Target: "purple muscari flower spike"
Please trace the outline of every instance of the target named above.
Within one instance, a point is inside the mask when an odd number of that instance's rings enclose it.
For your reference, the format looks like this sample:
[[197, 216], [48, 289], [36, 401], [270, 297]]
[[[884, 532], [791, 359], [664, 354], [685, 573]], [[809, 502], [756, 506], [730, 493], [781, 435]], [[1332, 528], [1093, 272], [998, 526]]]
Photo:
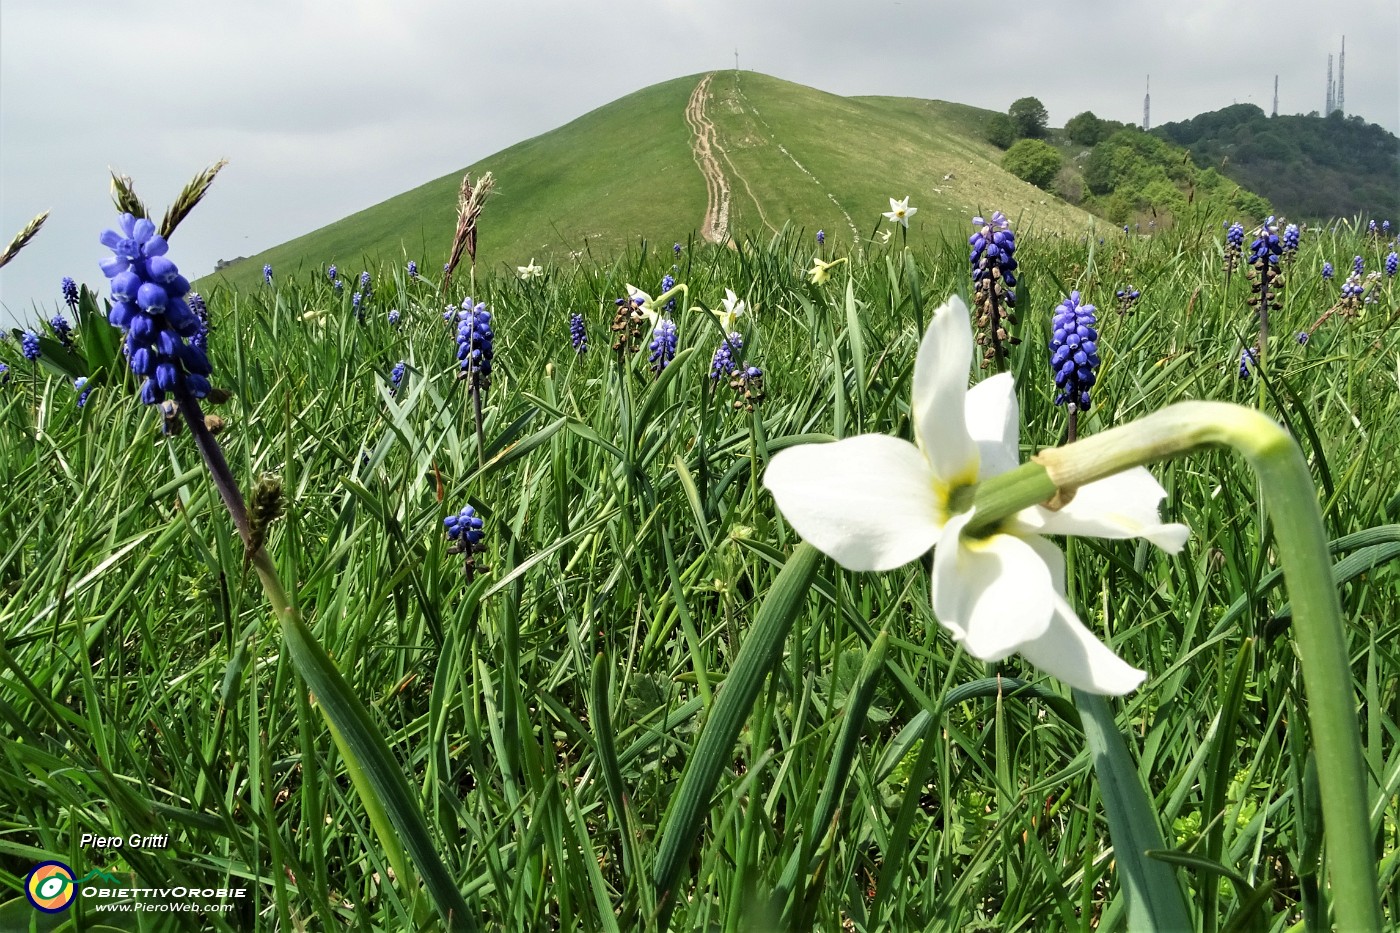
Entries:
[[823, 229], [819, 229], [816, 234], [816, 241], [819, 246], [824, 244], [825, 240], [825, 234]]
[[8, 384], [10, 380], [10, 374], [9, 367], [4, 363], [0, 361], [0, 386], [4, 386]]
[[489, 388], [494, 352], [494, 337], [491, 314], [484, 303], [473, 304], [471, 298], [465, 298], [458, 314], [458, 330], [457, 334], [458, 350], [457, 357], [460, 363], [459, 378], [469, 380], [472, 389], [483, 391]]
[[1258, 357], [1256, 351], [1252, 348], [1246, 348], [1241, 355], [1239, 365], [1239, 374], [1240, 378], [1249, 378], [1251, 375], [1251, 365], [1257, 364]]
[[77, 407], [82, 408], [85, 404], [91, 391], [88, 385], [89, 381], [88, 377], [83, 376], [74, 380], [74, 389], [79, 393], [75, 403]]
[[1282, 238], [1282, 250], [1284, 254], [1290, 256], [1298, 250], [1300, 242], [1300, 232], [1299, 227], [1295, 224], [1289, 223], [1285, 228]]
[[273, 269], [271, 264], [264, 264], [263, 271], [263, 276], [266, 284], [272, 284], [273, 280]]
[[674, 254], [679, 255], [682, 250], [681, 244], [679, 242], [675, 242], [673, 248]]
[[1388, 236], [1390, 231], [1391, 224], [1389, 220], [1384, 220], [1381, 225], [1381, 228], [1383, 236]]
[[1297, 335], [1296, 339], [1298, 344], [1305, 346], [1310, 338], [1308, 331], [1300, 331]]
[[61, 314], [56, 314], [49, 320], [49, 324], [56, 337], [66, 350], [73, 352], [73, 342], [71, 337], [72, 327], [65, 317]]
[[31, 330], [26, 330], [22, 335], [20, 340], [22, 355], [28, 360], [32, 362], [37, 361], [41, 355], [40, 339], [38, 334]]
[[1361, 274], [1354, 272], [1343, 284], [1341, 288], [1341, 295], [1343, 299], [1359, 299], [1365, 290], [1361, 279]]
[[344, 280], [337, 278], [332, 281], [333, 286], [338, 293], [343, 292], [344, 284]]
[[[661, 284], [660, 292], [664, 293], [675, 286], [675, 277], [669, 273], [664, 275]], [[666, 303], [665, 308], [666, 311], [674, 311], [675, 307], [675, 299], [673, 298]]]
[[361, 291], [368, 295], [372, 292], [372, 285], [371, 274], [367, 271], [362, 271], [359, 278], [359, 285]]
[[1056, 309], [1052, 322], [1053, 333], [1049, 345], [1051, 366], [1059, 393], [1054, 401], [1056, 405], [1069, 405], [1072, 416], [1089, 408], [1091, 404], [1091, 388], [1095, 383], [1100, 360], [1098, 352], [1095, 309], [1093, 305], [1081, 304], [1080, 293], [1074, 290]]
[[124, 214], [119, 221], [120, 231], [107, 230], [99, 240], [114, 251], [114, 255], [99, 264], [111, 281], [112, 307], [108, 317], [109, 323], [126, 331], [124, 349], [133, 373], [143, 379], [139, 394], [144, 404], [161, 404], [169, 394], [203, 399], [212, 390], [208, 378], [212, 371], [206, 353], [186, 341], [196, 336], [202, 324], [185, 299], [191, 288], [188, 281], [165, 255], [168, 247], [149, 221]]
[[454, 319], [458, 311], [457, 306], [450, 304], [445, 307], [443, 314], [443, 320], [449, 322]]
[[738, 398], [732, 403], [735, 410], [743, 409], [751, 413], [766, 397], [763, 381], [763, 372], [759, 367], [752, 365], [736, 369], [731, 374], [729, 385]]
[[396, 308], [388, 312], [387, 317], [387, 321], [390, 326], [397, 328], [400, 326], [401, 317], [400, 313]]
[[1329, 262], [1325, 261], [1322, 268], [1321, 275], [1324, 280], [1331, 280], [1335, 274], [1333, 265]]
[[1116, 297], [1119, 303], [1119, 314], [1125, 314], [1130, 313], [1140, 297], [1140, 292], [1130, 285], [1116, 291]]
[[352, 310], [357, 321], [362, 321], [363, 317], [361, 309], [362, 294], [358, 291], [352, 293]]
[[570, 319], [570, 336], [573, 349], [580, 356], [587, 352], [588, 348], [587, 334], [583, 314], [573, 314]]
[[418, 267], [416, 261], [412, 260], [409, 260], [407, 266], [407, 271], [410, 279], [416, 279], [418, 276]]
[[675, 357], [677, 342], [677, 331], [675, 323], [670, 318], [662, 318], [656, 323], [652, 340], [649, 347], [650, 351], [649, 360], [652, 371], [657, 374], [664, 370]]
[[336, 264], [331, 264], [327, 270], [328, 279], [333, 283], [338, 279], [338, 270]]
[[449, 553], [460, 553], [465, 555], [464, 572], [469, 583], [478, 569], [487, 569], [478, 567], [475, 562], [475, 556], [485, 550], [483, 520], [472, 506], [466, 504], [459, 514], [446, 516], [443, 523], [448, 538], [453, 544], [448, 548]]
[[968, 239], [972, 249], [970, 256], [976, 317], [977, 342], [986, 348], [985, 359], [1000, 372], [1004, 367], [1008, 356], [1007, 346], [1019, 343], [1019, 338], [1011, 337], [1005, 325], [1018, 323], [1012, 311], [1014, 307], [1017, 262], [1014, 257], [1016, 246], [1014, 235], [1004, 214], [996, 210], [989, 221], [979, 216], [972, 218], [972, 224], [979, 229]]
[[79, 304], [79, 289], [74, 279], [65, 275], [61, 281], [61, 287], [64, 300], [72, 312], [76, 312]]
[[1384, 266], [1385, 272], [1388, 277], [1395, 277], [1400, 267], [1400, 255], [1395, 251], [1391, 251], [1385, 258]]
[[711, 379], [716, 380], [730, 375], [736, 370], [738, 363], [734, 358], [734, 354], [743, 350], [744, 344], [742, 334], [738, 332], [730, 332], [722, 343], [717, 347], [712, 357]]
[[1364, 273], [1364, 261], [1362, 256], [1358, 255], [1354, 257], [1353, 264], [1353, 270], [1354, 274], [1359, 276]]
[[391, 385], [390, 390], [390, 395], [395, 396], [401, 384], [406, 371], [406, 365], [405, 361], [401, 360], [392, 368], [390, 376]]

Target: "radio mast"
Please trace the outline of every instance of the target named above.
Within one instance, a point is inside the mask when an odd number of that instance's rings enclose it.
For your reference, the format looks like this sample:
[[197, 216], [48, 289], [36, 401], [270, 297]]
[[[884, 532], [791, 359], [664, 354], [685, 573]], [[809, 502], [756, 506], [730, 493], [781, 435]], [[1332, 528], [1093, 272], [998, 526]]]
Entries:
[[1345, 116], [1344, 91], [1345, 36], [1342, 37], [1341, 49], [1338, 61], [1338, 74], [1336, 94], [1335, 109], [1342, 112]]
[[1150, 129], [1150, 73], [1147, 77], [1147, 93], [1145, 94], [1142, 127], [1144, 131]]

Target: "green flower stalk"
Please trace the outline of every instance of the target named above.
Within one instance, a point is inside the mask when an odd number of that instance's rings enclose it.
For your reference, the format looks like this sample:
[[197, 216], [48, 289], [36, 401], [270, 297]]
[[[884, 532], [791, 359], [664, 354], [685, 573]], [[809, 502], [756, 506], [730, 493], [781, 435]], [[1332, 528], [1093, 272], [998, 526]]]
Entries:
[[1210, 446], [1228, 446], [1242, 454], [1258, 476], [1275, 534], [1275, 541], [1293, 611], [1293, 627], [1302, 664], [1312, 742], [1316, 751], [1325, 831], [1328, 846], [1336, 927], [1347, 931], [1382, 929], [1365, 782], [1366, 766], [1362, 754], [1352, 679], [1339, 600], [1333, 583], [1327, 541], [1313, 481], [1300, 447], [1279, 425], [1257, 411], [1225, 402], [1181, 402], [1134, 422], [1034, 456], [1033, 461], [979, 485], [965, 535], [989, 534], [1008, 516], [1033, 504], [1069, 502], [1079, 487], [1131, 468], [1173, 458]]

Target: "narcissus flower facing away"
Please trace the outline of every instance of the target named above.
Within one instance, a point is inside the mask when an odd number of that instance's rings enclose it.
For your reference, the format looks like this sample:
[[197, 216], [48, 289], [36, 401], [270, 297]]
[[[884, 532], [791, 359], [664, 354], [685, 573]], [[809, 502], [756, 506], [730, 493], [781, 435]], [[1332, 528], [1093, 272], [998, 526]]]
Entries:
[[901, 200], [889, 198], [891, 210], [883, 213], [884, 217], [891, 221], [897, 222], [907, 229], [910, 218], [917, 213], [918, 209], [909, 205], [909, 195]]
[[915, 359], [912, 400], [915, 442], [870, 433], [831, 443], [794, 446], [775, 454], [763, 479], [785, 517], [801, 536], [851, 571], [892, 570], [933, 550], [932, 606], [941, 624], [976, 658], [996, 662], [1018, 652], [1031, 663], [1076, 688], [1100, 694], [1124, 694], [1136, 688], [1146, 676], [1120, 659], [1086, 628], [1066, 599], [1063, 552], [1042, 535], [1079, 534], [1106, 538], [1145, 538], [1170, 552], [1181, 549], [1189, 530], [1183, 525], [1162, 523], [1156, 510], [1166, 491], [1141, 467], [1081, 487], [1069, 504], [1055, 512], [1035, 505], [1003, 521], [993, 533], [980, 537], [965, 535], [977, 483], [1016, 467], [1019, 460], [1019, 414], [1011, 375], [1002, 373], [967, 389], [974, 343], [966, 307], [956, 296], [936, 311]]
[[543, 268], [535, 263], [532, 257], [528, 265], [517, 267], [518, 276], [522, 280], [527, 280], [542, 277], [544, 273]]
[[846, 261], [845, 256], [830, 262], [825, 262], [817, 257], [813, 257], [813, 267], [807, 271], [811, 283], [817, 285], [823, 284], [830, 278], [830, 270], [836, 266]]

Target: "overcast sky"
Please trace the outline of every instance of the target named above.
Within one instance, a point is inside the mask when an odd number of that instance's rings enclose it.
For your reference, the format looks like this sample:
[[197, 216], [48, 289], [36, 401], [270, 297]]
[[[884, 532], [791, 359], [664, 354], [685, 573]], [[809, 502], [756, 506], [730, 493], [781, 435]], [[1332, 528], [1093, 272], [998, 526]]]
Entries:
[[1141, 120], [1145, 76], [1150, 73], [1154, 125], [1242, 101], [1270, 109], [1276, 72], [1281, 113], [1303, 113], [1324, 107], [1327, 57], [1346, 35], [1346, 111], [1400, 132], [1400, 6], [1393, 0], [1347, 0], [1321, 5], [1295, 0], [1256, 4], [1207, 0], [1005, 4], [994, 17], [986, 5], [913, 0], [764, 2], [753, 0], [516, 0], [510, 3], [467, 3], [460, 0], [125, 0], [0, 0], [0, 236], [5, 242], [37, 212], [53, 209], [48, 224], [31, 246], [0, 273], [0, 306], [25, 319], [53, 310], [63, 275], [102, 289], [97, 235], [116, 220], [109, 198], [109, 167], [131, 176], [153, 212], [161, 213], [193, 173], [224, 156], [230, 161], [207, 199], [178, 230], [170, 255], [191, 279], [211, 271], [216, 259], [255, 253], [442, 175], [640, 88], [681, 75], [732, 67], [737, 46], [740, 66], [835, 93], [935, 98], [1003, 110], [1018, 96], [1037, 95], [1057, 126], [1084, 109], [1127, 122]]

